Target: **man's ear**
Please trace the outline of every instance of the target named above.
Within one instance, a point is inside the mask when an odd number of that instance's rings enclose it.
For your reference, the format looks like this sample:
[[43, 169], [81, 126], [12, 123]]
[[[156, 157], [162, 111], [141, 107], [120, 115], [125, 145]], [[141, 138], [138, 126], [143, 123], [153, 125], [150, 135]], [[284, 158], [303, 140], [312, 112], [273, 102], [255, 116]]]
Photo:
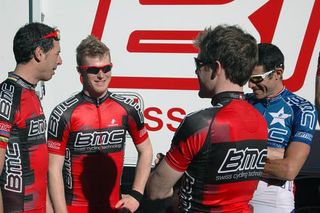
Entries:
[[275, 70], [277, 77], [278, 75], [281, 80], [283, 73], [283, 70], [284, 72], [283, 68], [276, 68]]
[[83, 79], [85, 76], [85, 72], [78, 68], [80, 67], [77, 67], [77, 69], [77, 70], [79, 74], [79, 78], [82, 85], [83, 83]]
[[44, 53], [43, 54], [43, 49], [42, 48], [38, 46], [34, 51], [34, 59], [38, 62], [40, 62], [42, 57], [43, 57]]
[[214, 64], [213, 63], [210, 67], [212, 71], [211, 80], [213, 80], [215, 78], [218, 71], [219, 70], [220, 70], [221, 65], [219, 61], [215, 61]]

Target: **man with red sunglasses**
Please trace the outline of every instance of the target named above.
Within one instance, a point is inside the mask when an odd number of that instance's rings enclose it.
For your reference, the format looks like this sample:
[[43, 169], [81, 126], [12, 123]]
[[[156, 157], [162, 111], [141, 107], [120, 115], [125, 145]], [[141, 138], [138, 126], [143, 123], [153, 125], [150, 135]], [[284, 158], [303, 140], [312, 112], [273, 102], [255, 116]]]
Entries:
[[284, 56], [279, 48], [273, 44], [263, 43], [259, 43], [259, 60], [249, 80], [249, 86], [254, 92], [247, 95], [248, 101], [266, 118], [268, 125], [268, 158], [264, 170], [264, 177], [260, 180], [256, 191], [251, 202], [254, 207], [254, 211], [258, 213], [291, 213], [294, 209], [294, 186], [293, 181], [298, 174], [309, 154], [313, 136], [317, 120], [317, 112], [313, 104], [289, 91], [283, 84]]
[[[144, 122], [143, 113], [139, 104], [132, 106], [127, 98], [112, 93], [108, 89], [111, 78], [111, 72], [112, 66], [110, 52], [107, 46], [93, 36], [87, 36], [77, 48], [77, 67], [83, 86], [83, 90], [57, 106], [52, 112], [49, 120], [48, 129], [49, 163], [49, 189], [55, 212], [64, 213], [85, 213], [89, 212], [100, 213], [106, 213], [119, 212], [125, 209], [134, 212], [139, 207], [143, 194], [146, 182], [150, 172], [152, 157], [152, 148]], [[132, 190], [121, 198], [120, 184], [123, 166], [125, 141], [127, 130], [130, 135], [138, 152], [138, 160]]]
[[0, 168], [1, 178], [0, 183], [1, 187], [2, 199], [0, 199], [0, 212], [19, 212], [46, 213], [46, 208], [48, 157], [47, 142], [45, 133], [46, 127], [46, 122], [40, 101], [35, 91], [36, 84], [40, 81], [47, 81], [51, 79], [57, 67], [63, 63], [60, 56], [59, 31], [42, 23], [30, 23], [20, 28], [15, 35], [13, 43], [13, 49], [16, 61], [16, 66], [13, 72], [9, 72], [8, 78], [0, 84]]

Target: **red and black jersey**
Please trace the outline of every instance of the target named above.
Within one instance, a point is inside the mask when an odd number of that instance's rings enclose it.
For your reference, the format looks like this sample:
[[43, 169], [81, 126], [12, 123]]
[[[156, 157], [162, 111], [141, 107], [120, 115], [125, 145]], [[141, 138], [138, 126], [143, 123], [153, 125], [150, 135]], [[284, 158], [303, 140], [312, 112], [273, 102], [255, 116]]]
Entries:
[[182, 178], [179, 194], [179, 207], [182, 212], [224, 212], [243, 213], [252, 211], [248, 203], [251, 199], [256, 188], [258, 181], [262, 174], [267, 154], [267, 124], [261, 114], [243, 99], [243, 93], [229, 92], [224, 92], [216, 95], [212, 100], [213, 107], [202, 110], [188, 115], [179, 126], [172, 141], [171, 149], [167, 152], [166, 161], [173, 169], [181, 172], [185, 172]]
[[32, 85], [27, 82], [13, 73], [9, 73], [9, 77], [5, 81], [0, 84], [0, 148], [6, 149], [5, 161], [1, 177], [1, 188], [4, 208], [4, 212], [39, 211], [41, 210], [45, 211], [46, 199], [46, 191], [48, 164], [48, 153], [45, 134], [46, 126], [45, 117], [39, 100]]
[[[52, 112], [49, 120], [48, 129], [48, 141], [49, 153], [53, 154], [64, 155], [65, 157], [63, 173], [66, 201], [68, 206], [82, 206], [90, 212], [111, 212], [115, 205], [120, 200], [120, 182], [122, 173], [124, 157], [124, 150], [126, 138], [126, 134], [128, 131], [136, 145], [142, 143], [148, 138], [148, 134], [144, 125], [143, 113], [139, 104], [130, 99], [109, 92], [103, 97], [99, 99], [89, 97], [81, 92], [58, 105]], [[96, 211], [91, 211], [94, 207]]]

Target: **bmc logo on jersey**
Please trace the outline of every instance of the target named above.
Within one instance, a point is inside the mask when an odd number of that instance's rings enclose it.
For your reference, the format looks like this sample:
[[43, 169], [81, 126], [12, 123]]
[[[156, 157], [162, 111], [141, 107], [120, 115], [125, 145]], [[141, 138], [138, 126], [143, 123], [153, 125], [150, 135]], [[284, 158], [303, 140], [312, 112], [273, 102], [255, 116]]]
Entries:
[[44, 117], [43, 119], [31, 120], [30, 123], [29, 131], [28, 136], [30, 137], [37, 136], [43, 134], [45, 134], [46, 128], [46, 121]]
[[13, 99], [14, 90], [14, 86], [13, 85], [9, 85], [9, 86], [5, 83], [3, 83], [1, 88], [0, 95], [0, 116], [8, 120], [9, 120], [10, 116]]
[[98, 131], [88, 132], [80, 132], [76, 133], [75, 138], [74, 144], [73, 148], [74, 152], [80, 153], [84, 154], [85, 153], [106, 152], [118, 152], [123, 149], [125, 141], [125, 130], [123, 129], [115, 129], [111, 130]]
[[5, 157], [6, 166], [5, 169], [6, 177], [6, 181], [4, 185], [4, 188], [9, 191], [14, 192], [21, 193], [23, 188], [22, 169], [21, 154], [20, 149], [18, 143], [12, 143], [12, 147], [8, 148]]
[[111, 97], [119, 101], [127, 104], [133, 107], [136, 111], [138, 115], [141, 122], [145, 121], [144, 120], [143, 114], [144, 104], [142, 97], [137, 93], [133, 92], [115, 92], [111, 94]]
[[71, 107], [79, 101], [78, 99], [73, 96], [67, 100], [56, 107], [53, 111], [49, 119], [48, 129], [48, 133], [55, 137], [57, 137], [58, 131], [58, 124], [60, 120], [62, 114]]
[[109, 145], [121, 144], [124, 142], [124, 138], [125, 130], [121, 129], [116, 129], [118, 130], [96, 132], [98, 131], [96, 131], [91, 133], [85, 133], [81, 132], [77, 133], [74, 145], [76, 147], [91, 147], [99, 145], [106, 145], [111, 144]]
[[234, 148], [228, 150], [228, 152], [223, 162], [218, 171], [218, 173], [231, 173], [239, 171], [252, 170], [263, 170], [265, 164], [264, 160], [267, 155], [267, 149], [261, 150], [253, 148], [252, 149], [248, 148], [247, 148], [243, 150], [238, 150]]

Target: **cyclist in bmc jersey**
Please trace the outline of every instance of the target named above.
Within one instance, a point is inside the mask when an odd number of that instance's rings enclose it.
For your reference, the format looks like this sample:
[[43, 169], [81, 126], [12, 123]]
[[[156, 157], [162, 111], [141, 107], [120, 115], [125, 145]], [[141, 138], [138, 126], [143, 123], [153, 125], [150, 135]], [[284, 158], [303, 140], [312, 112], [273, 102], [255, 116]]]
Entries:
[[21, 212], [46, 213], [47, 176], [48, 168], [48, 154], [45, 131], [46, 131], [46, 122], [40, 101], [35, 91], [36, 84], [41, 80], [45, 81], [50, 80], [55, 70], [62, 62], [60, 57], [59, 32], [49, 26], [39, 23], [32, 23], [21, 27], [15, 35], [13, 47], [17, 65], [14, 71], [9, 73], [8, 78], [0, 84], [0, 159], [1, 177], [0, 182], [2, 198], [0, 201], [0, 212]]
[[256, 41], [251, 35], [244, 32], [239, 27], [220, 25], [213, 29], [207, 29], [200, 34], [195, 43], [201, 51], [195, 59], [196, 65], [196, 72], [199, 82], [199, 97], [204, 98], [211, 98], [212, 107], [189, 114], [182, 122], [174, 135], [170, 149], [151, 175], [146, 190], [149, 198], [146, 202], [146, 208], [153, 212], [161, 212], [173, 191], [172, 186], [182, 177], [179, 195], [179, 212], [221, 212], [244, 213], [253, 212], [249, 202], [252, 197], [263, 170], [267, 153], [266, 149], [267, 141], [267, 125], [262, 115], [244, 100], [243, 86], [248, 80], [257, 61], [257, 46]]
[[317, 112], [314, 106], [308, 101], [294, 94], [284, 87], [282, 80], [282, 76], [284, 68], [284, 56], [278, 47], [272, 44], [262, 43], [258, 45], [259, 47], [259, 61], [250, 78], [249, 87], [253, 90], [253, 94], [248, 94], [247, 99], [264, 117], [268, 124], [268, 157], [264, 171], [264, 176], [259, 183], [251, 203], [254, 207], [255, 212], [261, 213], [274, 212], [272, 213], [292, 212], [294, 209], [294, 185], [293, 181], [299, 172], [309, 154], [311, 144], [317, 120]]
[[[49, 120], [48, 129], [49, 163], [49, 189], [55, 211], [60, 213], [67, 212], [83, 213], [118, 212], [122, 209], [127, 209], [133, 212], [138, 208], [143, 195], [145, 185], [151, 168], [152, 154], [151, 144], [145, 127], [143, 114], [139, 102], [117, 95], [108, 91], [108, 86], [111, 79], [111, 71], [112, 65], [109, 50], [102, 42], [90, 35], [80, 43], [77, 49], [77, 56], [78, 70], [81, 75], [84, 90], [57, 106], [52, 112]], [[126, 132], [129, 132], [138, 151], [138, 160], [136, 173], [131, 192], [121, 198], [120, 184], [123, 166]]]

